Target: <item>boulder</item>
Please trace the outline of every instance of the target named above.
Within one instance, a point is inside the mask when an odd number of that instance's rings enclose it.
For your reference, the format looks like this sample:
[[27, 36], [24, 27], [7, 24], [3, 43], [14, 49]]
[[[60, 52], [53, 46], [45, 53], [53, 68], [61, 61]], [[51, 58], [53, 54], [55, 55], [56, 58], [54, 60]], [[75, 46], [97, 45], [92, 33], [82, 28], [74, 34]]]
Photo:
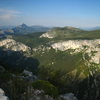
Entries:
[[7, 96], [5, 96], [5, 92], [0, 88], [0, 100], [9, 100]]
[[66, 100], [78, 100], [74, 95], [73, 93], [66, 93], [68, 94], [64, 94], [59, 97], [63, 99]]

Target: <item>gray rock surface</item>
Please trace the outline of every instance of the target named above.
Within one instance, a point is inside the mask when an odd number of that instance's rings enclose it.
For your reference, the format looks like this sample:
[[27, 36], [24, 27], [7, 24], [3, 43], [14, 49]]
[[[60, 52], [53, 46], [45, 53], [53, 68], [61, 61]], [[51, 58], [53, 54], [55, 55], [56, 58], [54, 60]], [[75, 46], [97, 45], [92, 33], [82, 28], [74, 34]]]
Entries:
[[47, 95], [46, 96], [43, 90], [34, 90], [33, 95], [30, 99], [31, 100], [55, 100], [53, 98]]
[[30, 50], [30, 48], [22, 43], [16, 42], [15, 40], [11, 39], [5, 39], [1, 41], [0, 42], [0, 47], [5, 47], [3, 48], [9, 49], [15, 51], [21, 51], [25, 52]]
[[7, 96], [5, 96], [5, 92], [0, 88], [0, 100], [9, 100]]
[[66, 94], [60, 96], [60, 97], [65, 100], [78, 100], [74, 95], [73, 93], [68, 93]]

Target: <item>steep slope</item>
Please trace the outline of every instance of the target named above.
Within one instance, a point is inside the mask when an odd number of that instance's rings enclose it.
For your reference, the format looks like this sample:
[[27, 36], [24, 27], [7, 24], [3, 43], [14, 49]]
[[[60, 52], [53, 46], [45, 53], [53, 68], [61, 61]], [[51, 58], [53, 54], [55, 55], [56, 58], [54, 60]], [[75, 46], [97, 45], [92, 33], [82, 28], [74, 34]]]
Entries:
[[[99, 97], [100, 99], [100, 96], [97, 94], [100, 93], [100, 89], [99, 86], [100, 80], [98, 79], [100, 74], [100, 30], [90, 31], [84, 31], [76, 29], [71, 28], [65, 29], [59, 28], [56, 30], [57, 29], [52, 30], [47, 33], [41, 35], [40, 38], [49, 38], [49, 41], [47, 46], [45, 45], [41, 45], [35, 48], [33, 48], [33, 54], [40, 62], [40, 68], [39, 77], [41, 77], [43, 79], [48, 80], [52, 83], [56, 85], [61, 93], [64, 92], [74, 92], [77, 96], [79, 100], [98, 100]], [[86, 85], [86, 90], [85, 88]]]
[[[48, 31], [47, 35], [43, 35], [46, 33], [40, 33], [39, 35], [29, 34], [31, 35], [14, 36], [15, 42], [15, 39], [18, 46], [19, 44], [19, 42], [25, 43], [25, 46], [27, 43], [27, 46], [31, 48], [31, 52], [29, 56], [27, 57], [33, 57], [36, 59], [38, 59], [38, 61], [37, 65], [39, 65], [38, 70], [38, 78], [44, 80], [48, 81], [58, 88], [59, 94], [66, 93], [74, 93], [76, 97], [80, 100], [99, 100], [100, 98], [100, 88], [100, 78], [99, 80], [100, 72], [100, 30], [90, 31], [84, 31], [76, 28], [70, 27], [66, 27], [62, 28], [57, 28], [50, 31]], [[20, 61], [18, 60], [13, 63], [18, 63], [17, 67], [20, 65], [20, 66], [24, 65], [27, 68], [31, 66], [30, 65], [34, 66], [33, 65], [29, 63], [34, 61], [29, 59], [28, 65], [26, 59], [24, 62], [25, 64], [19, 65]], [[14, 50], [13, 48], [15, 45], [16, 44], [11, 42], [12, 46], [12, 47], [9, 45], [7, 45], [11, 43], [9, 41], [8, 44], [1, 45], [2, 47], [7, 48]], [[21, 57], [16, 58], [14, 55], [14, 58], [18, 59]], [[19, 52], [21, 50], [20, 48]], [[49, 39], [48, 37], [49, 35]]]
[[[48, 80], [56, 86], [58, 87], [60, 92], [63, 93], [73, 92], [77, 96], [79, 100], [99, 100], [96, 98], [100, 98], [100, 96], [97, 94], [100, 93], [99, 83], [100, 83], [99, 77], [100, 73], [100, 39], [95, 39], [97, 40], [75, 40], [61, 41], [53, 43], [52, 42], [48, 45], [50, 46], [40, 45], [39, 47], [35, 48], [33, 48], [33, 56], [37, 58], [39, 60], [40, 64], [39, 76], [41, 79]], [[94, 93], [93, 95], [91, 94]], [[85, 88], [86, 86], [86, 90]]]
[[[58, 70], [60, 68], [66, 70], [64, 69], [68, 70], [69, 68], [74, 69], [77, 64], [78, 60], [80, 61], [80, 59], [87, 60], [88, 60], [88, 63], [91, 63], [100, 64], [100, 39], [96, 39], [98, 40], [75, 40], [61, 41], [56, 43], [52, 43], [48, 46], [46, 46], [40, 45], [39, 47], [35, 48], [33, 48], [33, 56], [40, 60], [40, 66], [49, 66], [54, 67]], [[72, 62], [74, 63], [71, 63]]]
[[7, 69], [13, 72], [20, 72], [24, 70], [24, 69], [31, 70], [33, 72], [35, 72], [36, 71], [39, 64], [39, 61], [35, 58], [32, 56], [31, 55], [31, 48], [19, 42], [14, 41], [16, 40], [10, 39], [3, 39], [5, 40], [1, 40], [0, 43], [0, 64], [2, 65]]

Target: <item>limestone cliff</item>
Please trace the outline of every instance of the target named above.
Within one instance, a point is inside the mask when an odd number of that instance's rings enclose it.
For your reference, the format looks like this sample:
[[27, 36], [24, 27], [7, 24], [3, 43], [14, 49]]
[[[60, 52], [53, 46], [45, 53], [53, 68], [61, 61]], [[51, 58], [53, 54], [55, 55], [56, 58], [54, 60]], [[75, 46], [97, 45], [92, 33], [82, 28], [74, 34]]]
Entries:
[[16, 40], [10, 39], [3, 39], [5, 40], [1, 40], [0, 43], [0, 47], [5, 47], [3, 48], [9, 49], [15, 51], [21, 51], [25, 52], [31, 49], [30, 48], [30, 47], [27, 46], [21, 43], [14, 41]]

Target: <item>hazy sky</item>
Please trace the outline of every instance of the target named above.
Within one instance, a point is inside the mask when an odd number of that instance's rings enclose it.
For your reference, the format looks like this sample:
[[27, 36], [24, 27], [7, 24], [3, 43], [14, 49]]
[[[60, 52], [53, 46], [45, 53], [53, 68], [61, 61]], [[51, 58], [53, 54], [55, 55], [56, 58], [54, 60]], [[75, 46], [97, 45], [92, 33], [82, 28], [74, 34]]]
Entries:
[[18, 25], [24, 23], [30, 25], [36, 25], [53, 26], [68, 26], [85, 27], [91, 27], [100, 26], [100, 0], [0, 0], [0, 25]]

